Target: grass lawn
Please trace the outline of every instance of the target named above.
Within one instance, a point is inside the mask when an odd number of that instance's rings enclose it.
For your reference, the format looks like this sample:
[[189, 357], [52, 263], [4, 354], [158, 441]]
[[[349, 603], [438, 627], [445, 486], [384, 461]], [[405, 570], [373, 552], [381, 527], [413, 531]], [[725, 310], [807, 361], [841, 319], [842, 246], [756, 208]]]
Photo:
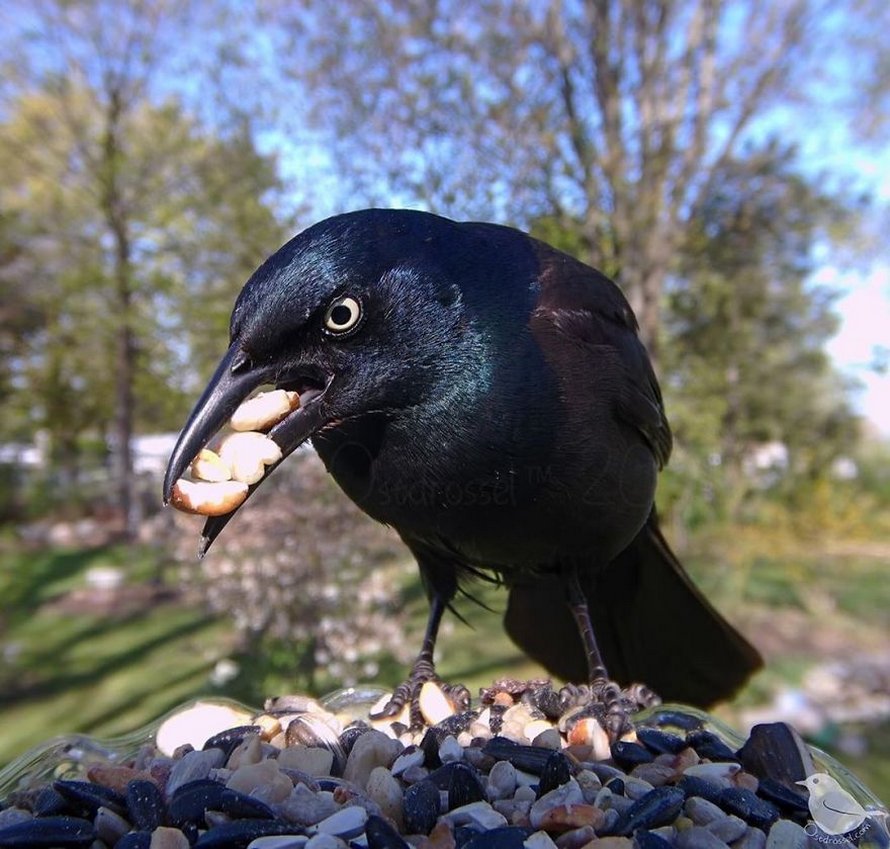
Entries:
[[[150, 549], [112, 547], [86, 550], [7, 551], [0, 556], [0, 764], [56, 734], [82, 732], [105, 738], [135, 730], [177, 705], [201, 694], [235, 695], [259, 705], [264, 696], [288, 690], [287, 676], [265, 676], [263, 687], [214, 687], [209, 676], [216, 662], [234, 650], [234, 632], [228, 621], [208, 616], [194, 601], [186, 601], [156, 582], [160, 554]], [[742, 709], [763, 703], [782, 686], [795, 686], [813, 663], [881, 649], [890, 621], [890, 584], [886, 580], [886, 561], [880, 557], [777, 550], [766, 555], [756, 552], [716, 569], [713, 558], [691, 557], [690, 566], [703, 588], [763, 651], [768, 664], [731, 707], [718, 709], [717, 715], [738, 727]], [[471, 627], [447, 616], [439, 640], [439, 670], [445, 679], [465, 683], [473, 692], [500, 676], [539, 677], [545, 673], [522, 656], [504, 634], [499, 619], [507, 598], [502, 591], [481, 583], [478, 594], [496, 613], [460, 598], [456, 605]], [[866, 754], [837, 756], [881, 798], [890, 799], [890, 723], [862, 729]], [[419, 586], [412, 581], [403, 591], [409, 645], [419, 647], [427, 606]], [[88, 569], [110, 565], [124, 570], [127, 586], [103, 606], [101, 591], [85, 589]], [[382, 682], [393, 684], [404, 670], [396, 664], [385, 666]]]
[[218, 659], [227, 655], [230, 643], [227, 623], [209, 618], [204, 611], [158, 594], [158, 601], [147, 604], [145, 591], [116, 610], [77, 601], [85, 596], [85, 573], [92, 567], [117, 566], [125, 569], [129, 585], [146, 589], [157, 559], [149, 550], [100, 549], [0, 555], [0, 652], [0, 764], [53, 735], [77, 732], [109, 737], [131, 731], [189, 698], [209, 690], [208, 674]]
[[[151, 592], [159, 555], [149, 549], [107, 548], [0, 554], [0, 767], [29, 748], [55, 735], [79, 732], [107, 738], [132, 731], [198, 695], [232, 695], [259, 706], [265, 696], [294, 689], [284, 673], [254, 674], [225, 688], [214, 686], [209, 676], [217, 661], [229, 656], [234, 646], [234, 630], [227, 620], [209, 616], [201, 606], [161, 591]], [[516, 650], [499, 625], [500, 617], [466, 600], [458, 606], [471, 628], [451, 618], [442, 628], [440, 672], [448, 679], [463, 681], [473, 691], [502, 675], [531, 677], [545, 674]], [[101, 591], [86, 589], [86, 572], [97, 567], [123, 568], [128, 586], [141, 592], [122, 592], [123, 604], [103, 604]], [[428, 607], [418, 584], [405, 589], [410, 644], [419, 646]], [[480, 595], [494, 607], [505, 602], [504, 594], [483, 585]], [[391, 663], [383, 677], [395, 683], [404, 670]], [[255, 683], [264, 680], [266, 690]]]

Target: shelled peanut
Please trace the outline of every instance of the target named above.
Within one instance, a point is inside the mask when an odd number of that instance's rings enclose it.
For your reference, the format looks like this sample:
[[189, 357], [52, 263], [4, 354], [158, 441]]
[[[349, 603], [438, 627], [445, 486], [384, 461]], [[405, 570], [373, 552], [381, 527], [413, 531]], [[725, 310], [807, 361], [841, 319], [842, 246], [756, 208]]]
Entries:
[[171, 505], [185, 512], [209, 516], [225, 515], [238, 507], [246, 499], [250, 485], [259, 482], [266, 473], [266, 468], [282, 460], [281, 448], [265, 433], [299, 406], [299, 394], [279, 389], [259, 394], [242, 403], [232, 416], [229, 423], [234, 431], [223, 438], [217, 452], [207, 448], [201, 450], [190, 466], [191, 480], [180, 478], [173, 487]]

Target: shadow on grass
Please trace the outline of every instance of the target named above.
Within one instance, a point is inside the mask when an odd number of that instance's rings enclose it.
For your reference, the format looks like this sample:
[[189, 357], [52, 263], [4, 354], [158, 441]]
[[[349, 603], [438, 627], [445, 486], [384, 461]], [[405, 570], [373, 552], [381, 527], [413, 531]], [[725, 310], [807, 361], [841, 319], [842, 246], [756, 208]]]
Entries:
[[[121, 622], [110, 620], [94, 624], [78, 635], [76, 639], [67, 639], [64, 644], [28, 658], [28, 667], [40, 670], [40, 680], [16, 686], [14, 682], [8, 682], [0, 698], [0, 707], [8, 704], [42, 700], [72, 689], [87, 687], [116, 672], [137, 666], [139, 662], [163, 646], [173, 644], [207, 627], [207, 618], [197, 617], [112, 654], [95, 664], [74, 672], [69, 669], [72, 663], [71, 657], [80, 643], [95, 641], [105, 636], [120, 638]], [[129, 624], [135, 625], [149, 618], [162, 621], [162, 611], [153, 611], [131, 619]]]
[[120, 699], [99, 714], [91, 714], [88, 720], [81, 721], [79, 731], [89, 734], [100, 732], [118, 719], [123, 707], [142, 701], [152, 700], [152, 714], [155, 721], [183, 703], [200, 695], [204, 688], [181, 688], [194, 678], [195, 670], [192, 666], [175, 676], [166, 677], [163, 682], [164, 689], [178, 694], [170, 698], [158, 699], [158, 681], [149, 679], [145, 680], [145, 686], [139, 689], [131, 689], [121, 695]]
[[504, 676], [505, 670], [521, 667], [530, 663], [529, 659], [519, 651], [510, 655], [499, 655], [484, 662], [471, 665], [465, 664], [459, 664], [454, 668], [448, 670], [447, 675], [456, 679], [464, 678], [473, 679], [483, 676], [490, 676], [494, 680]]
[[89, 549], [55, 549], [0, 558], [2, 569], [0, 576], [0, 590], [3, 600], [3, 618], [8, 621], [14, 618], [19, 621], [31, 615], [40, 605], [56, 598], [64, 592], [65, 584], [88, 568], [93, 561], [104, 558], [108, 555], [111, 547], [103, 546]]
[[[27, 669], [41, 670], [41, 676], [58, 673], [59, 668], [64, 671], [70, 662], [69, 658], [81, 644], [91, 644], [104, 637], [120, 639], [120, 635], [142, 623], [153, 625], [163, 621], [165, 614], [171, 612], [170, 608], [165, 609], [159, 606], [137, 614], [131, 614], [124, 622], [119, 617], [70, 615], [44, 616], [48, 628], [40, 636], [41, 643], [39, 648], [27, 652], [23, 659]], [[112, 643], [96, 642], [102, 647], [114, 645]]]

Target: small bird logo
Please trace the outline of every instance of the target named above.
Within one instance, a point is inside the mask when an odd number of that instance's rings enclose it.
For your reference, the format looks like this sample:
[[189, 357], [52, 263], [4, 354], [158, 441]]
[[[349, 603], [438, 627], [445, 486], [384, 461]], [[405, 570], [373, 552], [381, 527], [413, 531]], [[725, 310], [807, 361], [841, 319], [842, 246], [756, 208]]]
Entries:
[[811, 775], [804, 780], [795, 783], [809, 788], [809, 811], [816, 825], [827, 835], [838, 835], [845, 834], [859, 827], [867, 817], [867, 813], [861, 805], [828, 774], [819, 772]]

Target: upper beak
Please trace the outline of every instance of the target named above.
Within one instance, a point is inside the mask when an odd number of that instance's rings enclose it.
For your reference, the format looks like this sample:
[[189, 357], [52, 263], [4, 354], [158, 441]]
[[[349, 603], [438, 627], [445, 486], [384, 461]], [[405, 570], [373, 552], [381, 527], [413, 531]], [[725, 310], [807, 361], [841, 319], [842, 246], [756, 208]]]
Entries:
[[[179, 437], [169, 460], [163, 486], [164, 504], [169, 503], [174, 485], [184, 474], [198, 453], [227, 422], [238, 407], [258, 387], [275, 379], [275, 367], [245, 367], [243, 355], [238, 344], [233, 342], [191, 413]], [[283, 459], [267, 468], [266, 475], [258, 482], [250, 486], [248, 498], [275, 467], [324, 424], [322, 399], [324, 395], [323, 391], [312, 393], [312, 397], [270, 430], [268, 434], [280, 447]], [[203, 555], [237, 510], [237, 508], [226, 515], [208, 517], [203, 530], [199, 554]]]

